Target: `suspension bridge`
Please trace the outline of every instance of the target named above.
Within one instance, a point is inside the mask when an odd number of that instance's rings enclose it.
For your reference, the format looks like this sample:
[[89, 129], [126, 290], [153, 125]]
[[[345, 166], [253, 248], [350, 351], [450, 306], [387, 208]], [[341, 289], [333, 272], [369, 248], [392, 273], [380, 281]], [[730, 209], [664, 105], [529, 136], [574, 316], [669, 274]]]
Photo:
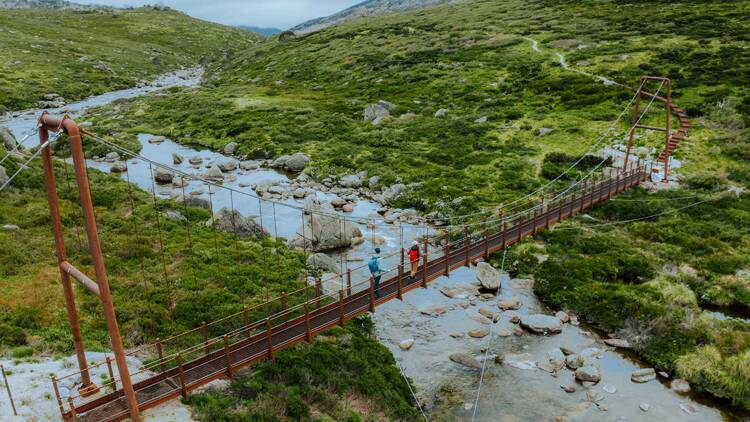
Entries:
[[[623, 164], [617, 172], [606, 175], [593, 173], [605, 160], [567, 188], [536, 199], [552, 182], [512, 203], [522, 203], [510, 212], [493, 210], [479, 222], [448, 226], [461, 232], [459, 238], [427, 236], [423, 237], [420, 267], [415, 277], [406, 276], [403, 244], [389, 256], [399, 263], [386, 271], [377, 293], [371, 278], [353, 279], [351, 269], [336, 275], [342, 284], [337, 292], [326, 292], [320, 279], [315, 284], [280, 296], [180, 334], [125, 352], [117, 323], [94, 214], [82, 143], [83, 135], [114, 148], [118, 147], [89, 132], [81, 130], [71, 119], [43, 114], [39, 121], [40, 148], [29, 160], [41, 153], [58, 261], [79, 369], [75, 372], [51, 379], [60, 413], [64, 420], [98, 421], [140, 420], [140, 412], [179, 397], [187, 398], [191, 392], [219, 378], [235, 376], [238, 371], [266, 359], [274, 360], [276, 353], [302, 342], [311, 342], [316, 335], [365, 313], [374, 311], [381, 304], [402, 297], [412, 290], [427, 287], [429, 283], [463, 266], [469, 266], [524, 239], [587, 210], [649, 179], [657, 167], [661, 167], [663, 180], [667, 181], [670, 157], [687, 133], [689, 122], [686, 113], [671, 101], [671, 81], [665, 78], [643, 77], [640, 85], [621, 117], [633, 105], [626, 153]], [[68, 134], [95, 278], [91, 278], [68, 261], [55, 181], [50, 132]], [[92, 364], [86, 361], [71, 281], [76, 281], [101, 300], [115, 358]], [[664, 132], [665, 141], [656, 163], [630, 158], [634, 135], [637, 129]], [[640, 122], [653, 102], [663, 103], [665, 110], [665, 127], [646, 126]], [[63, 398], [58, 384], [72, 379], [84, 384], [77, 392]], [[126, 357], [137, 356], [152, 356], [140, 370], [130, 373]], [[91, 371], [105, 366], [110, 378], [98, 387], [91, 379]], [[645, 83], [654, 81], [661, 83], [653, 95], [645, 90]], [[671, 113], [677, 117], [679, 124], [676, 130], [671, 129]], [[639, 104], [643, 97], [650, 101], [643, 111]], [[666, 85], [666, 94], [658, 95]], [[138, 155], [120, 148], [133, 157]], [[570, 171], [580, 160], [563, 173]]]

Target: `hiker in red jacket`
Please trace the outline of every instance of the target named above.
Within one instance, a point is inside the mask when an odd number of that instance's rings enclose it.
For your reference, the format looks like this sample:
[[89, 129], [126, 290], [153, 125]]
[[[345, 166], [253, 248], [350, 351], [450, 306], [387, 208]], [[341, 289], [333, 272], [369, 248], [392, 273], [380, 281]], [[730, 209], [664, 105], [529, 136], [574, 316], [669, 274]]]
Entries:
[[418, 271], [420, 255], [420, 250], [418, 242], [414, 240], [413, 246], [408, 250], [409, 255], [409, 259], [411, 267], [410, 268], [410, 277], [413, 279]]

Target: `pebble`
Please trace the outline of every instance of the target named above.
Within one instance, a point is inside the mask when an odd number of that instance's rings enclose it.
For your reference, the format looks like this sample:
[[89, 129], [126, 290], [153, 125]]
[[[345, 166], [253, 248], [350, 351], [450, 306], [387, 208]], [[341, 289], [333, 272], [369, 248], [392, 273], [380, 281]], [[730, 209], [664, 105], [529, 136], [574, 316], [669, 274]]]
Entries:
[[614, 386], [610, 384], [604, 384], [602, 387], [602, 389], [606, 392], [610, 394], [614, 394], [617, 392], [617, 388]]
[[479, 329], [475, 329], [468, 331], [468, 335], [473, 338], [482, 338], [488, 335], [489, 334], [488, 330], [481, 328]]
[[567, 384], [565, 385], [561, 384], [560, 386], [565, 392], [570, 393], [574, 393], [576, 390], [576, 388], [574, 384]]
[[650, 406], [649, 404], [644, 402], [645, 403], [640, 403], [639, 408], [644, 412], [648, 412], [650, 408]]
[[399, 343], [399, 347], [403, 350], [410, 350], [416, 341], [413, 339], [407, 339], [405, 340], [404, 340]]

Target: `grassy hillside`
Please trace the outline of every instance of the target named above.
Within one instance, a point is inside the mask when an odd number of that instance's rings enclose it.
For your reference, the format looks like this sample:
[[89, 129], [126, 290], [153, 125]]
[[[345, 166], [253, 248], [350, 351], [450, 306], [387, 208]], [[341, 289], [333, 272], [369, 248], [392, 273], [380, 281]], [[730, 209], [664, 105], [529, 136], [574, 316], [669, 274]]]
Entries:
[[[633, 86], [643, 74], [671, 76], [675, 84], [674, 100], [691, 114], [693, 127], [675, 157], [683, 161], [681, 190], [652, 194], [636, 191], [593, 211], [598, 222], [579, 219], [541, 237], [545, 251], [531, 244], [518, 248], [518, 272], [536, 274], [538, 295], [551, 305], [576, 312], [605, 329], [634, 340], [639, 353], [657, 367], [688, 379], [696, 386], [750, 409], [750, 342], [747, 324], [738, 320], [719, 321], [702, 312], [708, 308], [731, 306], [741, 313], [750, 314], [750, 197], [741, 191], [750, 187], [750, 136], [746, 127], [750, 122], [750, 36], [750, 2], [632, 2], [626, 5], [605, 1], [566, 2], [477, 0], [455, 5], [349, 22], [310, 35], [258, 44], [212, 67], [209, 81], [200, 91], [131, 101], [114, 110], [102, 109], [95, 120], [98, 130], [115, 129], [124, 141], [140, 131], [163, 133], [183, 142], [218, 148], [231, 141], [240, 141], [240, 153], [261, 158], [302, 150], [313, 156], [312, 176], [340, 175], [366, 168], [386, 185], [400, 179], [413, 185], [397, 205], [454, 215], [505, 202], [547, 182], [585, 152], [628, 102], [632, 92], [562, 68], [555, 53], [564, 54], [571, 66]], [[362, 120], [364, 107], [380, 100], [393, 102], [397, 108], [379, 126]], [[637, 145], [656, 149], [664, 139], [652, 133], [638, 138]], [[621, 122], [609, 144], [620, 142], [628, 126]], [[655, 125], [663, 116], [656, 107], [644, 120]], [[533, 52], [529, 38], [538, 39], [541, 52]], [[533, 257], [540, 252], [549, 256], [542, 264]], [[441, 118], [434, 113], [443, 108], [449, 111]]]
[[113, 90], [134, 86], [139, 81], [182, 66], [194, 66], [202, 61], [220, 57], [232, 50], [242, 50], [260, 37], [249, 32], [191, 18], [175, 11], [142, 8], [129, 10], [92, 10], [0, 9], [0, 111], [32, 108], [46, 93], [57, 93], [70, 101]]

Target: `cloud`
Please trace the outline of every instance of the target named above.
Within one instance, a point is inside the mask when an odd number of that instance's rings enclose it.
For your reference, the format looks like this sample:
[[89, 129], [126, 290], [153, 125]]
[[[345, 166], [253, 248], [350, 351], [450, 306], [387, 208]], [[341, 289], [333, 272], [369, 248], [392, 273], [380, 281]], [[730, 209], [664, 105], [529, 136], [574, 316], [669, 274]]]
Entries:
[[194, 17], [230, 25], [252, 25], [266, 27], [275, 27], [286, 29], [313, 18], [329, 15], [361, 2], [361, 0], [210, 0], [164, 0], [160, 1], [136, 0], [73, 0], [79, 3], [98, 4], [122, 7], [127, 6], [140, 6], [146, 4], [161, 4], [184, 12]]

